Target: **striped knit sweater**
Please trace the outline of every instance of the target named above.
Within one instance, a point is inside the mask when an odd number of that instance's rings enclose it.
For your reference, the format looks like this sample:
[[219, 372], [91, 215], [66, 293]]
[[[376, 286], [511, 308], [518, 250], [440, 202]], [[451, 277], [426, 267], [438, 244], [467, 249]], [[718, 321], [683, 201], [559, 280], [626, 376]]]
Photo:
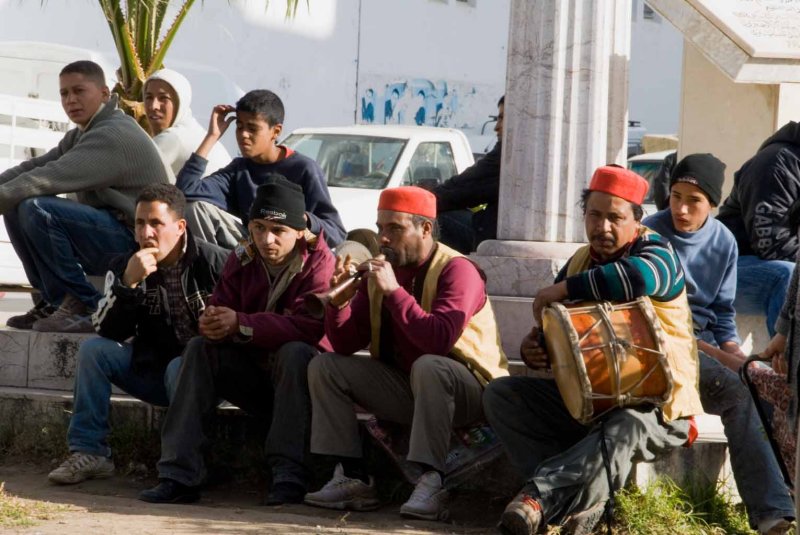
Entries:
[[0, 214], [4, 214], [26, 198], [76, 192], [78, 202], [97, 208], [106, 208], [116, 212], [129, 226], [133, 224], [136, 198], [140, 190], [149, 184], [174, 182], [174, 174], [164, 163], [156, 146], [148, 135], [133, 119], [116, 108], [118, 97], [114, 96], [97, 114], [83, 131], [78, 128], [71, 129], [54, 149], [41, 156], [30, 159], [0, 174]]
[[683, 271], [677, 256], [666, 239], [654, 232], [643, 235], [632, 244], [628, 252], [616, 261], [600, 265], [592, 265], [591, 269], [570, 277], [566, 276], [569, 263], [559, 272], [555, 282], [566, 280], [569, 299], [576, 300], [627, 302], [642, 296], [647, 296], [656, 301], [672, 301], [684, 290], [685, 282]]

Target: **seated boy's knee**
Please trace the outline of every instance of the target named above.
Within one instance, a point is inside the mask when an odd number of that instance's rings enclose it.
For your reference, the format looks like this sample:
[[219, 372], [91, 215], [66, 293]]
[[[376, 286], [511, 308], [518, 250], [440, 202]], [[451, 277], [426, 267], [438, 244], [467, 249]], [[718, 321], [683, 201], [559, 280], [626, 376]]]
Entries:
[[303, 342], [293, 341], [295, 342], [288, 342], [281, 346], [275, 354], [275, 363], [277, 367], [282, 368], [301, 368], [306, 369], [314, 356], [317, 352], [315, 348]]
[[78, 366], [88, 362], [97, 362], [105, 358], [106, 354], [105, 348], [107, 347], [110, 341], [107, 339], [100, 337], [95, 338], [90, 338], [82, 342], [79, 347], [76, 357]]

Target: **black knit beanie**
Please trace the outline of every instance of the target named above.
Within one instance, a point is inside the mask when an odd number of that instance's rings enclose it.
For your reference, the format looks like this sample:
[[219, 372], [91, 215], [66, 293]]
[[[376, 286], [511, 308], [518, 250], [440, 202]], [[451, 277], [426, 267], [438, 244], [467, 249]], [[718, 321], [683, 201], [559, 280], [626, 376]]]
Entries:
[[291, 182], [283, 176], [278, 174], [268, 174], [265, 179], [264, 183], [258, 187], [255, 198], [250, 209], [250, 219], [264, 219], [280, 223], [296, 230], [303, 230], [307, 226], [304, 218], [305, 208], [305, 200], [303, 191], [301, 186]]
[[720, 204], [724, 179], [724, 172], [726, 165], [712, 154], [698, 154], [687, 155], [673, 169], [670, 182], [670, 187], [677, 182], [693, 184], [702, 190], [707, 196], [712, 204], [716, 206]]

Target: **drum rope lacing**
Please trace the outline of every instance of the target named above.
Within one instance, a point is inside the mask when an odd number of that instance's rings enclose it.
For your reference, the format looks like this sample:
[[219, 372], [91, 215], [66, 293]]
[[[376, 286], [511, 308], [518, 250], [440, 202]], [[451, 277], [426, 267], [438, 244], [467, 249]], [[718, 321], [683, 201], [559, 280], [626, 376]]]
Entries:
[[[663, 358], [665, 356], [664, 352], [638, 345], [617, 337], [609, 314], [614, 311], [616, 307], [607, 301], [597, 304], [600, 316], [590, 328], [578, 339], [579, 345], [586, 340], [601, 323], [605, 324], [608, 332], [612, 334], [613, 340], [605, 343], [582, 347], [581, 352], [608, 348], [611, 352], [615, 383], [613, 390], [618, 395], [598, 394], [593, 391], [589, 393], [589, 400], [605, 400], [610, 399], [615, 400], [617, 407], [625, 407], [633, 396], [633, 392], [645, 383], [656, 372], [656, 367], [651, 368], [635, 383], [623, 392], [619, 364], [620, 360], [625, 358], [628, 353], [633, 353], [637, 350], [651, 353]], [[609, 409], [600, 414], [606, 413]]]

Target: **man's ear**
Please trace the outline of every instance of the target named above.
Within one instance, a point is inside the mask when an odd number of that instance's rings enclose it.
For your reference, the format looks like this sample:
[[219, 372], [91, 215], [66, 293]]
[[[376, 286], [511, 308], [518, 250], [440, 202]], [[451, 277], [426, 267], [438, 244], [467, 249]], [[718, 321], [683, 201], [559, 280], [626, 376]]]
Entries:
[[109, 87], [106, 85], [104, 85], [101, 90], [103, 95], [103, 102], [107, 102], [110, 100], [110, 96], [111, 96]]
[[275, 142], [279, 138], [282, 131], [282, 127], [283, 127], [282, 123], [278, 123], [272, 127]]
[[177, 221], [178, 227], [180, 234], [185, 234], [186, 230], [186, 226], [187, 224], [186, 220], [182, 218]]
[[423, 231], [423, 235], [427, 234], [432, 236], [433, 232], [433, 222], [429, 220], [425, 220], [422, 224]]

